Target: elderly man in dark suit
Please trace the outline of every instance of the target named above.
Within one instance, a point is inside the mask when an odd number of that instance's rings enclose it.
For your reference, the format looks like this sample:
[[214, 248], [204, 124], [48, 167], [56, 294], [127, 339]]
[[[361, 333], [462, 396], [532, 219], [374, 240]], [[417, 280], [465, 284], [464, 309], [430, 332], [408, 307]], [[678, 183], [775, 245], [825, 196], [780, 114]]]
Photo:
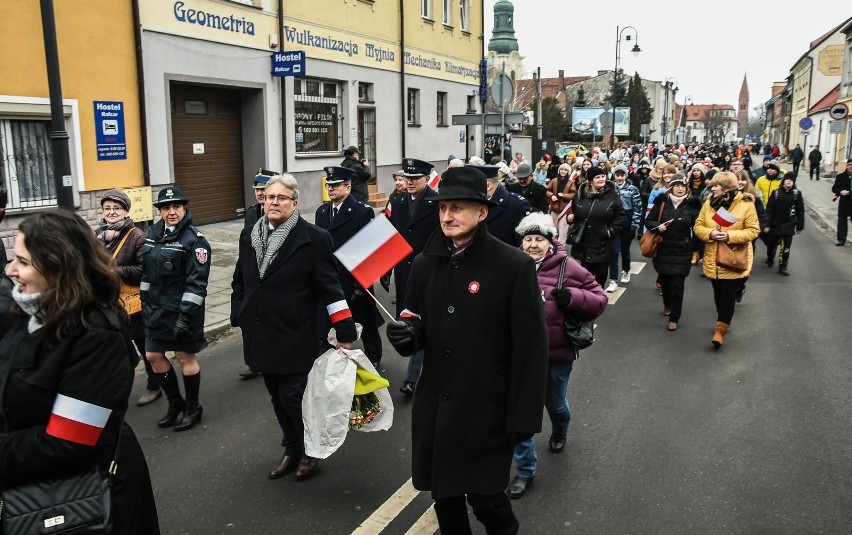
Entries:
[[[422, 251], [427, 241], [438, 226], [437, 206], [427, 201], [437, 194], [427, 184], [429, 176], [433, 169], [432, 163], [420, 160], [407, 158], [403, 162], [402, 168], [407, 187], [406, 193], [396, 198], [389, 204], [391, 211], [389, 219], [414, 251], [394, 268], [394, 275], [396, 287], [396, 311], [398, 316], [405, 308], [405, 298], [409, 274], [414, 257]], [[410, 359], [406, 378], [400, 390], [407, 396], [412, 396], [422, 365], [423, 352], [419, 352]]]
[[[335, 252], [375, 218], [374, 210], [367, 205], [357, 201], [351, 193], [353, 170], [341, 167], [325, 167], [326, 186], [330, 200], [319, 207], [315, 214], [315, 225], [330, 232]], [[341, 286], [349, 304], [354, 320], [363, 326], [361, 337], [364, 347], [364, 353], [378, 370], [382, 354], [382, 342], [378, 329], [384, 322], [379, 315], [374, 301], [366, 292], [373, 293], [373, 288], [363, 288], [338, 260], [337, 265]], [[321, 331], [321, 337], [326, 333]]]
[[488, 533], [515, 534], [520, 527], [504, 490], [508, 484], [514, 446], [540, 431], [548, 362], [548, 347], [545, 317], [533, 259], [520, 250], [491, 236], [485, 221], [495, 202], [487, 200], [485, 176], [476, 169], [469, 166], [446, 170], [438, 195], [431, 200], [439, 205], [440, 231], [432, 234], [422, 253], [413, 260], [402, 319], [388, 324], [387, 337], [402, 356], [425, 349], [423, 372], [417, 387], [412, 416], [412, 484], [419, 490], [431, 490], [441, 533], [470, 533], [467, 503]]

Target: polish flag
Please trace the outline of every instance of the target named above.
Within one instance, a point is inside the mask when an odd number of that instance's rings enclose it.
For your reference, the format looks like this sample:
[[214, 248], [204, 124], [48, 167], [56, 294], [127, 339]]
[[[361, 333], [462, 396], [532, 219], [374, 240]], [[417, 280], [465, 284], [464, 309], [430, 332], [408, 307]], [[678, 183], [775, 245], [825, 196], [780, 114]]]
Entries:
[[329, 317], [332, 324], [352, 317], [352, 315], [347, 303], [346, 300], [342, 300], [330, 304], [326, 306]]
[[441, 180], [441, 176], [436, 170], [432, 169], [427, 182], [428, 187], [435, 189], [437, 188]]
[[106, 408], [60, 394], [57, 394], [46, 429], [46, 433], [51, 436], [72, 442], [89, 446], [95, 446], [105, 426], [112, 411]]
[[564, 219], [572, 210], [572, 206], [573, 200], [568, 202], [566, 206], [563, 210], [558, 216], [557, 218], [557, 222], [558, 222]]
[[739, 221], [739, 218], [727, 211], [724, 207], [720, 207], [716, 212], [712, 218], [717, 224], [723, 227], [728, 227]]
[[413, 312], [408, 309], [404, 309], [400, 314], [400, 318], [412, 318], [421, 319], [420, 315]]
[[362, 229], [334, 253], [337, 258], [351, 273], [356, 280], [365, 288], [372, 286], [382, 276], [390, 271], [394, 266], [413, 252], [412, 248], [384, 215], [380, 215]]

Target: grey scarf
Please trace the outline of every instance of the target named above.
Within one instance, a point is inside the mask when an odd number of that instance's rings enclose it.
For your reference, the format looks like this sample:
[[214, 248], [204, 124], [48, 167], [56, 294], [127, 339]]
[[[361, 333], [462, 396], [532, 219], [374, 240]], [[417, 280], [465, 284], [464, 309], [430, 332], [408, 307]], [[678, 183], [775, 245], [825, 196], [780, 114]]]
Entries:
[[256, 256], [260, 278], [263, 278], [267, 269], [278, 253], [281, 247], [284, 243], [290, 232], [299, 220], [299, 212], [295, 209], [293, 214], [281, 225], [273, 231], [270, 231], [268, 217], [265, 215], [259, 219], [252, 229], [251, 236], [252, 245], [256, 252]]
[[38, 301], [42, 293], [22, 294], [19, 290], [19, 288], [16, 284], [12, 291], [12, 297], [23, 312], [27, 314], [30, 318], [28, 325], [28, 332], [32, 333], [42, 327], [43, 323], [38, 316], [40, 306]]

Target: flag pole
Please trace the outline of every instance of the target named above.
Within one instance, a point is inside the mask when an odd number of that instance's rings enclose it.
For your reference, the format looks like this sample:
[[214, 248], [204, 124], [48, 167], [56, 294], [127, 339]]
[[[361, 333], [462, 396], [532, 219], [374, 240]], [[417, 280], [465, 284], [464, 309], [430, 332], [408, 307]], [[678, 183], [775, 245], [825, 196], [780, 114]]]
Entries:
[[379, 301], [375, 296], [373, 292], [367, 291], [366, 292], [375, 302], [380, 309], [387, 315], [391, 322], [392, 321], [396, 321], [396, 318], [387, 311], [386, 309]]

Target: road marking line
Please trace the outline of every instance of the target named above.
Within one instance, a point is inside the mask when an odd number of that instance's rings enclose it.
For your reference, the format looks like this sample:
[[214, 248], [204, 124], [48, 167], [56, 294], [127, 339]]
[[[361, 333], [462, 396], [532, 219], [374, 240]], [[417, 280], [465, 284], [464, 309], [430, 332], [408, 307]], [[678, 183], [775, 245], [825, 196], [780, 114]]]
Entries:
[[351, 535], [376, 535], [382, 532], [399, 514], [420, 492], [413, 487], [412, 480], [410, 479], [401, 487], [387, 500], [368, 517]]
[[624, 287], [619, 287], [613, 292], [607, 294], [608, 300], [608, 304], [611, 305], [616, 303], [621, 295], [625, 292], [626, 288]]
[[647, 262], [631, 262], [631, 266], [630, 273], [633, 274], [637, 274], [641, 273], [641, 272], [647, 264]]
[[404, 535], [433, 535], [438, 532], [439, 527], [437, 517], [434, 511], [434, 502], [427, 510]]

